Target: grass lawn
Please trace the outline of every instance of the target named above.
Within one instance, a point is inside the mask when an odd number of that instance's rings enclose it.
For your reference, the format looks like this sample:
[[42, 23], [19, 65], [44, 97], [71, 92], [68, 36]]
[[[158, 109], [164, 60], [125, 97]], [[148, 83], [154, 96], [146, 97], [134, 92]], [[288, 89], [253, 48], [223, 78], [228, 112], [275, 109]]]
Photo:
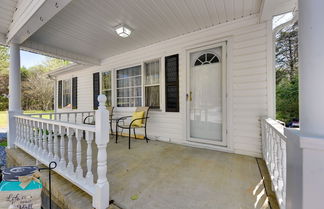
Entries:
[[[0, 128], [7, 128], [8, 122], [8, 112], [6, 111], [0, 111]], [[32, 110], [28, 110], [30, 111], [25, 111], [23, 112], [27, 114], [30, 113], [49, 113], [54, 111], [46, 111]], [[46, 118], [48, 117], [43, 117]]]

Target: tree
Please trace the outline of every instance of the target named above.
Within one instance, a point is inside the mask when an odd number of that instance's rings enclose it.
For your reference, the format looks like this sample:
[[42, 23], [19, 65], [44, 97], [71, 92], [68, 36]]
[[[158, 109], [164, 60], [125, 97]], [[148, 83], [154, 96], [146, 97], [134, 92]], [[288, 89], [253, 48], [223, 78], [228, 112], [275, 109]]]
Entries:
[[294, 74], [292, 78], [288, 79], [286, 78], [282, 79], [280, 83], [277, 85], [276, 92], [277, 97], [276, 101], [277, 119], [278, 119], [286, 123], [286, 124], [290, 122], [294, 119], [298, 119], [299, 117], [299, 98], [298, 100], [299, 95], [298, 78], [298, 74]]
[[67, 65], [71, 63], [70, 61], [54, 58], [48, 58], [43, 62], [42, 66], [44, 66], [45, 71], [49, 71], [54, 70]]
[[8, 109], [8, 97], [7, 99], [8, 91], [8, 86], [9, 80], [8, 73], [9, 63], [9, 59], [8, 48], [0, 45], [0, 110], [4, 110]]
[[51, 110], [53, 106], [53, 81], [48, 78], [45, 72], [41, 69], [34, 69], [30, 71], [29, 70], [28, 77], [22, 83], [22, 92], [23, 109], [26, 110]]
[[8, 74], [9, 62], [9, 57], [8, 48], [4, 46], [1, 46], [0, 44], [0, 74]]
[[298, 84], [298, 24], [297, 22], [293, 24], [280, 30], [276, 35], [276, 48], [275, 52], [276, 64], [276, 105], [276, 118], [287, 123], [293, 120], [299, 118], [299, 102], [298, 98], [299, 93]]
[[277, 33], [276, 36], [275, 56], [276, 58], [276, 83], [279, 84], [281, 80], [285, 78], [292, 79], [298, 72], [298, 24], [297, 22], [285, 28], [284, 28]]
[[[53, 81], [48, 78], [46, 74], [50, 71], [61, 67], [71, 63], [69, 61], [52, 58], [47, 58], [42, 64], [35, 66], [29, 68], [21, 67], [22, 97], [22, 108], [25, 110], [47, 110], [52, 109], [53, 105]], [[9, 82], [8, 72], [9, 64], [9, 57], [8, 48], [0, 45], [0, 111], [8, 109], [8, 100], [7, 96], [9, 92], [8, 90]]]

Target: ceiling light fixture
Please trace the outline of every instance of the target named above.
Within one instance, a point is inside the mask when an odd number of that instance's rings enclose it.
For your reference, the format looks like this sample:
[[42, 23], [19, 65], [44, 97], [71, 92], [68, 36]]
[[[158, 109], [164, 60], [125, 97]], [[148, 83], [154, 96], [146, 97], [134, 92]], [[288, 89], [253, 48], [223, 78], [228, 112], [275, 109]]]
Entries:
[[131, 33], [132, 32], [131, 29], [126, 25], [122, 24], [115, 27], [115, 29], [116, 33], [120, 36], [124, 38], [128, 37]]

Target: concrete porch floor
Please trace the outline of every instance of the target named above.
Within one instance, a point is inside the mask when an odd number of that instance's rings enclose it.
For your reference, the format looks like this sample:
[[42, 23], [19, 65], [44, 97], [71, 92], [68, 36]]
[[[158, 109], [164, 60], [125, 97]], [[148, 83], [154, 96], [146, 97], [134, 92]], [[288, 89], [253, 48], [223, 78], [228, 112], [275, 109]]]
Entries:
[[[116, 145], [113, 135], [107, 148], [108, 156], [108, 179], [110, 183], [110, 199], [114, 201], [115, 205], [123, 209], [249, 209], [278, 209], [274, 194], [270, 190], [270, 183], [266, 168], [263, 160], [246, 156], [190, 147], [151, 140], [148, 144], [143, 140], [132, 140], [132, 149], [128, 151], [128, 138], [122, 136]], [[91, 197], [87, 194], [57, 174], [53, 174], [52, 190], [54, 201], [63, 209], [91, 209]], [[8, 166], [29, 165], [35, 161], [27, 154], [19, 149], [7, 149]], [[85, 158], [86, 148], [83, 142], [82, 147], [83, 168], [86, 172]], [[42, 175], [43, 184], [48, 187], [47, 175]], [[97, 152], [96, 147], [93, 146], [94, 159]], [[130, 199], [135, 194], [139, 198], [135, 200]], [[92, 170], [96, 179], [96, 170]]]
[[[270, 206], [264, 184], [263, 178], [260, 171], [257, 159], [252, 157], [184, 146], [156, 141], [151, 141], [147, 143], [143, 140], [132, 140], [132, 148], [128, 151], [128, 139], [124, 137], [119, 140], [118, 144], [114, 143], [114, 139], [112, 136], [108, 148], [108, 177], [110, 184], [111, 199], [114, 199], [116, 205], [124, 209], [187, 209], [191, 208], [200, 209], [254, 209], [275, 208]], [[130, 200], [133, 195], [138, 195], [138, 200]]]

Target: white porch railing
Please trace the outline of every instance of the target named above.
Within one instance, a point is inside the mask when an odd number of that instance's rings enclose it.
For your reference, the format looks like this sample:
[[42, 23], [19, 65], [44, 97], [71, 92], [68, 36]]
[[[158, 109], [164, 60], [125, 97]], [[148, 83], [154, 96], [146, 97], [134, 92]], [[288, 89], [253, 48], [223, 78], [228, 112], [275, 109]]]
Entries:
[[52, 120], [63, 121], [73, 123], [83, 123], [83, 121], [87, 116], [94, 115], [95, 113], [95, 111], [71, 111], [73, 112], [69, 112], [51, 113], [40, 113], [24, 114], [24, 115], [32, 117], [43, 118]]
[[272, 188], [275, 193], [279, 203], [280, 209], [286, 209], [286, 174], [287, 168], [286, 163], [287, 159], [286, 154], [286, 137], [284, 134], [284, 126], [278, 122], [270, 118], [265, 118], [261, 120], [262, 132], [262, 145], [263, 157], [266, 163], [271, 178], [272, 184]]
[[[39, 117], [31, 117], [40, 114], [22, 115], [15, 116], [16, 124], [16, 138], [15, 145], [23, 150], [35, 158], [43, 164], [47, 165], [52, 161], [56, 161], [58, 165], [55, 171], [68, 180], [92, 196], [93, 200], [93, 207], [100, 209], [106, 209], [109, 205], [109, 184], [107, 178], [107, 154], [106, 147], [109, 141], [109, 115], [105, 105], [106, 98], [103, 94], [98, 97], [99, 107], [96, 113], [96, 121], [95, 125], [78, 124], [69, 122], [65, 122], [57, 120], [46, 119]], [[93, 146], [96, 146], [98, 150], [96, 158], [97, 164], [93, 164]], [[97, 179], [94, 179], [94, 171], [97, 171]], [[82, 144], [85, 144], [86, 149], [82, 150]], [[82, 152], [86, 157], [84, 160], [82, 157]], [[83, 115], [79, 111], [77, 114]], [[83, 113], [88, 115], [88, 112]]]

